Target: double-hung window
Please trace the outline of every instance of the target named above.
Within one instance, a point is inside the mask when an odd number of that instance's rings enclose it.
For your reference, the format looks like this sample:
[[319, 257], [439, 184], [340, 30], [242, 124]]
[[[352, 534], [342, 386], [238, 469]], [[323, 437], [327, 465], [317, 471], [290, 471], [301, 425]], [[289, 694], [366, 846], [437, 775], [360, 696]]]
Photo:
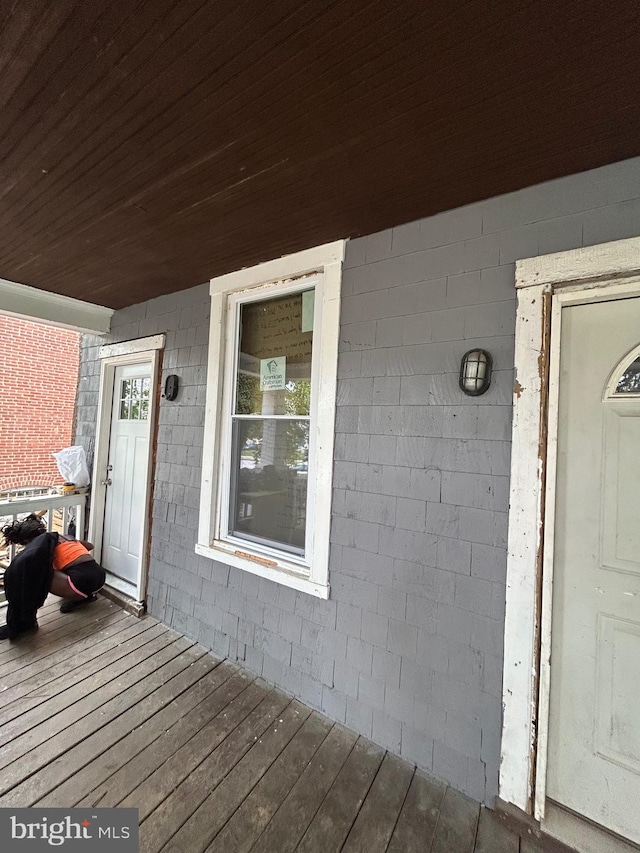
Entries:
[[320, 597], [328, 597], [328, 563], [341, 271], [344, 247], [342, 240], [217, 278], [211, 281], [211, 322], [199, 535], [196, 552]]

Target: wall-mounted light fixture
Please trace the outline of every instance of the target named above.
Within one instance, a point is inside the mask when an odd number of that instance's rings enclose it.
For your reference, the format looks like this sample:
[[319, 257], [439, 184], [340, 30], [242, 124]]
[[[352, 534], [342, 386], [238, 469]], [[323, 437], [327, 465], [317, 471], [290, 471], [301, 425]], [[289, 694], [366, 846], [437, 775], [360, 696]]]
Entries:
[[162, 395], [166, 400], [171, 401], [175, 400], [177, 396], [179, 388], [179, 377], [175, 374], [167, 376], [165, 383], [164, 390]]
[[490, 354], [484, 350], [480, 349], [474, 349], [466, 353], [462, 358], [459, 379], [459, 383], [460, 387], [465, 394], [472, 396], [478, 396], [486, 392], [490, 386], [492, 369], [492, 359]]

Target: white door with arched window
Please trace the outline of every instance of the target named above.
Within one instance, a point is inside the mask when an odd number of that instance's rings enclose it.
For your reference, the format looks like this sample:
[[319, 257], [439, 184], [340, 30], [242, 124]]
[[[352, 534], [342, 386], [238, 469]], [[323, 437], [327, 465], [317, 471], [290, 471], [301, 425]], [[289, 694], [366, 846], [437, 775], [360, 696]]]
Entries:
[[640, 297], [566, 306], [562, 310], [561, 331], [554, 539], [547, 798], [571, 813], [578, 814], [630, 841], [640, 843], [640, 588]]

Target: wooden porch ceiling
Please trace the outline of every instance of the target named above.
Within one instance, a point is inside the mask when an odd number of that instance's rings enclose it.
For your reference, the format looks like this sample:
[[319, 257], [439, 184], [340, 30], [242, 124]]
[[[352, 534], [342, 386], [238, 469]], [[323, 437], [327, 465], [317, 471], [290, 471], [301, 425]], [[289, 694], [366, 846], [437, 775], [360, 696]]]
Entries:
[[273, 0], [133, 0], [128, 5], [105, 0], [1, 0], [0, 13], [0, 277], [115, 308], [203, 282], [212, 276], [329, 240], [366, 233], [514, 189], [640, 154], [639, 43], [640, 6], [636, 0], [618, 0], [613, 9], [601, 0], [474, 0], [453, 4], [444, 0]]

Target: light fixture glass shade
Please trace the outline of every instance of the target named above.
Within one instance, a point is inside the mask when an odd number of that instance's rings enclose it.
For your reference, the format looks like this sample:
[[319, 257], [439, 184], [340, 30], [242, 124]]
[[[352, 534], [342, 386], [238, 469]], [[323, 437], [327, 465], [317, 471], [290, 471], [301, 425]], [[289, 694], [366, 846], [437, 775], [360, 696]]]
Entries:
[[490, 386], [492, 369], [492, 359], [489, 353], [481, 349], [475, 349], [467, 352], [463, 357], [460, 370], [459, 383], [460, 387], [465, 394], [472, 396], [477, 396], [486, 392]]

